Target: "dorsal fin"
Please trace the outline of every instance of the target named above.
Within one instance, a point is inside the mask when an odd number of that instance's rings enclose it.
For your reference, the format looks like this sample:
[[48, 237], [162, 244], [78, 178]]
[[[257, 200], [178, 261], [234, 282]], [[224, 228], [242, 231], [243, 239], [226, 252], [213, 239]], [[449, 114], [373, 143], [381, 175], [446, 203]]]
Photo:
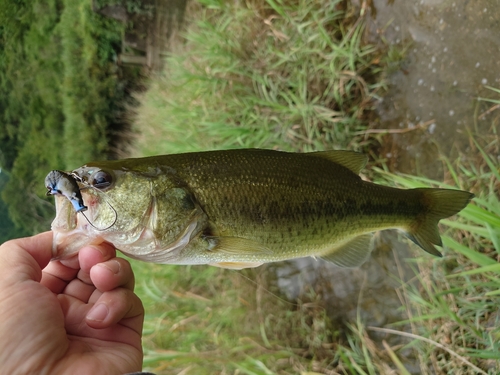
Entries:
[[332, 150], [328, 151], [325, 151], [309, 153], [309, 155], [316, 157], [320, 157], [334, 162], [339, 164], [347, 168], [358, 175], [363, 168], [364, 168], [367, 162], [367, 156], [361, 153], [356, 152], [352, 151], [340, 150]]

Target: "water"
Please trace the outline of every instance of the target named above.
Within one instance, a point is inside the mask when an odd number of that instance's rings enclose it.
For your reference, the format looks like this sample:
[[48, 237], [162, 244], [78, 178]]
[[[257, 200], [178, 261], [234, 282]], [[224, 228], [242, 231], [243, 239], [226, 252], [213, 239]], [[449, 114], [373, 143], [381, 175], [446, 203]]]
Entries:
[[404, 63], [400, 69], [388, 77], [390, 90], [378, 107], [381, 127], [392, 129], [411, 128], [423, 123], [428, 125], [423, 129], [385, 137], [381, 155], [391, 154], [391, 166], [395, 170], [441, 178], [442, 163], [436, 158], [438, 151], [453, 158], [457, 156], [458, 151], [467, 152], [469, 147], [468, 130], [481, 135], [492, 133], [490, 116], [499, 115], [493, 112], [489, 115], [481, 116], [491, 105], [478, 105], [476, 98], [481, 97], [499, 97], [486, 87], [500, 87], [500, 18], [499, 0], [440, 0], [394, 1], [374, 0], [376, 17], [371, 20], [369, 27], [372, 37], [383, 34], [391, 44], [399, 44], [408, 49]]

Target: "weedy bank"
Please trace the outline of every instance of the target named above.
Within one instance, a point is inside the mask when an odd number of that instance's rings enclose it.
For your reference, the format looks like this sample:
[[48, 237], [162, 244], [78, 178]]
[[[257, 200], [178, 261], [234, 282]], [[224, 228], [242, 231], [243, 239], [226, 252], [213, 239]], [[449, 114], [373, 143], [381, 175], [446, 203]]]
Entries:
[[328, 2], [299, 0], [285, 3], [264, 0], [249, 2], [202, 1], [191, 5], [192, 19], [173, 45], [163, 73], [152, 80], [149, 90], [140, 98], [141, 106], [134, 118], [140, 137], [137, 154], [146, 155], [224, 148], [246, 147], [279, 148], [285, 150], [302, 150], [323, 149], [334, 144], [338, 147], [360, 148], [364, 145], [363, 137], [353, 135], [364, 128], [362, 119], [367, 116], [381, 87], [380, 76], [383, 67], [381, 55], [375, 48], [362, 42], [363, 17], [345, 1]]
[[[497, 266], [499, 245], [498, 161], [490, 156], [498, 153], [498, 141], [487, 140], [484, 150], [476, 146], [477, 160], [448, 162], [447, 182], [451, 186], [474, 190], [478, 197], [455, 221], [445, 221], [449, 229], [442, 238], [448, 248], [443, 259], [418, 258], [413, 261], [420, 280], [400, 286], [401, 300], [407, 311], [408, 321], [382, 330], [388, 335], [404, 336], [408, 343], [393, 347], [373, 340], [371, 334], [381, 328], [367, 327], [360, 321], [340, 325], [327, 318], [320, 293], [311, 292], [292, 302], [284, 300], [267, 280], [266, 267], [237, 272], [208, 267], [165, 266], [133, 262], [138, 282], [137, 290], [145, 305], [147, 313], [144, 333], [145, 367], [159, 374], [309, 374], [346, 374], [415, 373], [406, 362], [407, 353], [417, 361], [418, 373], [430, 374], [442, 369], [451, 373], [496, 373], [499, 366], [498, 341], [500, 270]], [[135, 123], [139, 136], [134, 156], [223, 148], [258, 147], [302, 151], [335, 147], [362, 150], [369, 146], [360, 133], [364, 128], [362, 119], [369, 114], [372, 99], [379, 94], [385, 55], [362, 43], [363, 19], [358, 11], [341, 1], [325, 2], [300, 1], [283, 3], [270, 0], [244, 3], [205, 1], [192, 5], [191, 16], [167, 59], [165, 71], [152, 80], [150, 89], [142, 96]], [[379, 178], [403, 187], [422, 186], [446, 186], [435, 181], [391, 175], [380, 169]], [[401, 327], [409, 321], [412, 331], [404, 331]]]
[[[398, 324], [391, 330], [385, 330], [388, 335], [401, 335], [408, 338], [408, 346], [415, 349], [418, 354], [421, 373], [430, 374], [438, 372], [473, 374], [496, 374], [500, 369], [499, 341], [500, 335], [500, 268], [499, 264], [500, 244], [500, 165], [497, 157], [500, 146], [498, 135], [492, 132], [491, 136], [480, 139], [487, 144], [485, 150], [471, 137], [472, 154], [477, 158], [463, 157], [451, 162], [442, 157], [447, 166], [446, 184], [424, 178], [391, 174], [380, 172], [382, 179], [395, 182], [399, 186], [407, 188], [440, 186], [465, 188], [475, 192], [474, 204], [469, 205], [455, 220], [443, 220], [443, 225], [449, 228], [443, 239], [445, 253], [443, 259], [431, 259], [425, 258], [413, 260], [418, 276], [418, 283], [403, 284], [400, 289], [402, 301], [406, 308], [408, 320], [412, 328], [412, 332], [398, 332]], [[368, 327], [367, 330], [383, 330]]]

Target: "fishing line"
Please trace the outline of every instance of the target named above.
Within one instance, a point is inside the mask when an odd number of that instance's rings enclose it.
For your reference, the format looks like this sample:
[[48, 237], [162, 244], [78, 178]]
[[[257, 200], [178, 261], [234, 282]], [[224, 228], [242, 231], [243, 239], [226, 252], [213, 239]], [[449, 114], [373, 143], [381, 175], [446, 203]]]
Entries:
[[114, 219], [112, 223], [108, 226], [104, 228], [99, 228], [94, 225], [84, 213], [83, 211], [80, 212], [85, 218], [90, 225], [95, 229], [99, 231], [103, 231], [108, 229], [110, 228], [116, 223], [117, 219], [117, 212], [114, 208], [108, 201], [105, 194], [97, 188], [89, 185], [78, 176], [74, 175], [78, 178], [81, 183], [87, 185], [83, 187], [79, 190], [89, 189], [90, 188], [101, 194], [97, 194], [99, 198], [104, 200], [105, 203], [111, 208], [114, 213]]
[[83, 211], [80, 212], [85, 218], [90, 225], [95, 229], [99, 231], [103, 231], [108, 229], [110, 228], [116, 223], [117, 219], [117, 215], [116, 211], [112, 206], [108, 204], [114, 212], [115, 214], [115, 218], [112, 224], [111, 224], [107, 227], [103, 228], [99, 228], [94, 225], [84, 213]]
[[254, 280], [245, 275], [240, 271], [237, 274], [247, 281], [251, 283], [258, 288], [261, 288], [263, 291], [279, 300], [284, 303], [294, 307], [299, 307], [298, 303], [291, 302], [283, 298], [272, 292], [268, 289], [259, 284]]

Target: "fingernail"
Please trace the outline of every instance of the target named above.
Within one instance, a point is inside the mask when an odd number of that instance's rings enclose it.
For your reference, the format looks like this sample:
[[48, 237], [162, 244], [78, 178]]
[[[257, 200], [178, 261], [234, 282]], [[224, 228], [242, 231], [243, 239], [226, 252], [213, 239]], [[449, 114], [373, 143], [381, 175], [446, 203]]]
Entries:
[[101, 303], [99, 304], [94, 306], [87, 315], [86, 317], [88, 320], [97, 321], [104, 321], [107, 316], [109, 311], [107, 306], [105, 304]]
[[98, 246], [92, 245], [88, 245], [88, 247], [94, 250], [99, 252], [102, 255], [104, 255], [104, 250], [103, 250]]
[[115, 260], [112, 260], [105, 263], [100, 263], [99, 266], [104, 267], [110, 270], [112, 273], [117, 274], [121, 270], [121, 266], [119, 262]]

